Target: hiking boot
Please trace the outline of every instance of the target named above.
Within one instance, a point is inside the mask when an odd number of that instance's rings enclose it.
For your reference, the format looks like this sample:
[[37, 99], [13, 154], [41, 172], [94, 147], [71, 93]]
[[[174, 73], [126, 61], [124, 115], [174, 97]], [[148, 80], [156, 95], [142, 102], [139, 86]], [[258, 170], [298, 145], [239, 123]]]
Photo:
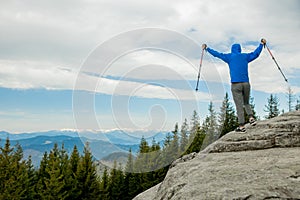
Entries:
[[246, 131], [245, 127], [238, 127], [234, 130], [237, 132], [245, 132]]
[[256, 120], [254, 118], [250, 118], [249, 121], [250, 125], [255, 126], [256, 124]]

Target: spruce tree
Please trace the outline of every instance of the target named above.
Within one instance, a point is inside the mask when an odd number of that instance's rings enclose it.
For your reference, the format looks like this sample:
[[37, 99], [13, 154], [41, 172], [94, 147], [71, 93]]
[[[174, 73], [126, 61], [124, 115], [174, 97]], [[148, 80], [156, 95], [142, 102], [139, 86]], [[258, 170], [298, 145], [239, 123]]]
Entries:
[[104, 170], [100, 184], [100, 199], [104, 200], [108, 200], [110, 199], [109, 192], [109, 181], [110, 179], [106, 165], [104, 169]]
[[205, 137], [205, 133], [202, 128], [201, 130], [200, 123], [200, 117], [199, 117], [197, 112], [193, 110], [193, 114], [191, 118], [189, 136], [188, 141], [188, 147], [186, 151], [186, 155], [187, 154], [194, 152], [199, 152], [203, 143], [203, 141]]
[[176, 123], [174, 129], [174, 131], [172, 131], [172, 140], [170, 148], [170, 157], [172, 160], [173, 161], [177, 159], [179, 154], [179, 138], [178, 134], [179, 136], [178, 129], [178, 123]]
[[44, 152], [42, 160], [40, 162], [39, 169], [37, 171], [37, 183], [35, 189], [37, 192], [36, 194], [37, 198], [35, 199], [43, 199], [43, 195], [45, 188], [46, 190], [45, 180], [48, 176], [46, 170], [48, 163], [48, 153], [46, 152]]
[[213, 104], [214, 103], [210, 102], [208, 108], [209, 114], [206, 118], [203, 125], [203, 131], [205, 132], [206, 136], [204, 140], [201, 148], [203, 149], [204, 148], [213, 142], [218, 138], [219, 138], [219, 134], [217, 120], [217, 115], [214, 109]]
[[143, 135], [142, 137], [139, 148], [139, 152], [140, 154], [149, 152], [150, 148], [148, 144], [148, 143], [144, 137]]
[[[128, 196], [132, 198], [129, 199], [131, 199], [143, 191], [141, 184], [142, 182], [141, 177], [141, 173], [134, 172], [136, 173], [131, 173], [131, 174], [126, 176], [126, 178], [128, 178], [129, 185], [128, 188], [129, 186]], [[136, 162], [133, 164], [136, 165]]]
[[161, 148], [159, 143], [157, 142], [156, 141], [154, 137], [152, 140], [151, 150], [150, 148], [149, 157], [149, 171], [153, 171], [159, 168], [160, 168], [160, 164], [161, 164], [160, 160], [161, 156]]
[[203, 129], [199, 129], [195, 135], [195, 138], [194, 136], [193, 140], [186, 151], [186, 154], [189, 154], [195, 152], [199, 152], [201, 150], [203, 143], [204, 140], [206, 136], [205, 131], [204, 133]]
[[76, 175], [77, 176], [78, 184], [78, 189], [80, 192], [79, 199], [86, 200], [93, 199], [97, 199], [99, 196], [99, 181], [97, 176], [96, 165], [94, 161], [93, 162], [93, 157], [89, 148], [89, 146], [87, 142], [84, 148], [83, 154], [80, 158]]
[[25, 194], [23, 199], [31, 200], [32, 199], [36, 199], [35, 185], [37, 184], [37, 180], [36, 171], [33, 166], [31, 156], [29, 156], [27, 160], [26, 162], [25, 160], [26, 169], [26, 173], [25, 171], [26, 177], [23, 183], [25, 185], [22, 187], [26, 189]]
[[265, 110], [263, 111], [267, 112], [267, 115], [265, 117], [266, 119], [270, 119], [275, 117], [279, 115], [279, 100], [276, 95], [270, 94], [270, 98], [267, 99], [267, 105], [265, 105]]
[[289, 85], [288, 90], [286, 94], [288, 106], [289, 111], [290, 113], [293, 109], [293, 103], [295, 99], [294, 93], [293, 92], [290, 86]]
[[166, 148], [171, 144], [172, 138], [171, 134], [168, 132], [165, 139], [164, 140], [164, 147], [163, 145], [164, 149]]
[[160, 144], [157, 142], [156, 141], [154, 137], [153, 136], [152, 143], [150, 150], [152, 152], [160, 150]]
[[68, 164], [66, 175], [66, 185], [65, 189], [69, 192], [68, 193], [67, 199], [69, 200], [78, 199], [80, 194], [80, 192], [78, 189], [78, 181], [77, 172], [80, 159], [80, 155], [78, 151], [77, 146], [75, 145], [71, 154]]
[[64, 190], [65, 184], [65, 177], [63, 173], [63, 168], [60, 156], [60, 151], [57, 143], [55, 143], [53, 148], [50, 152], [47, 160], [47, 164], [45, 170], [45, 171], [47, 175], [44, 180], [44, 182], [45, 186], [42, 194], [42, 198], [47, 199], [66, 199], [67, 195], [67, 191]]
[[199, 141], [200, 125], [200, 118], [197, 112], [194, 110], [191, 118], [190, 125], [189, 135], [188, 142], [190, 144], [188, 148], [187, 153], [195, 152], [199, 150], [198, 149], [202, 148], [197, 146], [199, 143], [195, 141]]
[[133, 166], [133, 157], [131, 148], [130, 147], [127, 161], [125, 168], [125, 172], [128, 173], [133, 173], [133, 169], [134, 171]]
[[115, 160], [114, 163], [113, 167], [110, 172], [109, 180], [109, 184], [108, 188], [110, 199], [120, 199], [123, 197], [122, 188], [123, 183], [124, 179], [123, 173], [121, 169], [117, 169], [117, 163]]
[[7, 137], [4, 147], [0, 147], [0, 199], [28, 199], [34, 195], [31, 187], [32, 185], [28, 182], [29, 176], [30, 169], [29, 168], [30, 163], [26, 163], [23, 159], [23, 151], [20, 145], [17, 144], [15, 147], [11, 147], [9, 139]]
[[186, 117], [181, 127], [180, 134], [180, 149], [179, 151], [180, 155], [183, 155], [185, 152], [187, 150], [189, 141], [188, 140], [188, 127], [189, 129], [188, 124]]
[[191, 119], [190, 134], [190, 139], [194, 139], [193, 138], [198, 131], [199, 131], [200, 127], [200, 118], [197, 112], [194, 109], [193, 114]]
[[139, 147], [139, 151], [135, 162], [134, 171], [139, 172], [147, 171], [149, 168], [149, 155], [150, 147], [148, 143], [144, 137], [144, 135], [141, 139]]
[[227, 133], [234, 130], [238, 125], [238, 121], [236, 115], [235, 116], [235, 111], [229, 100], [229, 97], [227, 91], [226, 93], [220, 109], [219, 120], [219, 128], [220, 136], [218, 137], [221, 137]]
[[135, 189], [136, 185], [132, 180], [133, 180], [134, 168], [134, 162], [131, 148], [130, 147], [127, 162], [125, 168], [124, 186], [123, 188], [124, 194], [124, 200], [130, 200], [135, 196], [132, 196], [132, 194]]

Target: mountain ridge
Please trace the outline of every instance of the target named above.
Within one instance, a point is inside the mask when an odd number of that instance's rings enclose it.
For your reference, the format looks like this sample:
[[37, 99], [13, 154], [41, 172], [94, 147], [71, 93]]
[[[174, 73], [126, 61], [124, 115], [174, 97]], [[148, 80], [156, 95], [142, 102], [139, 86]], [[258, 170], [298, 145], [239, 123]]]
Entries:
[[158, 141], [163, 140], [167, 132], [163, 131], [153, 132], [155, 131], [135, 131], [127, 132], [122, 130], [100, 131], [80, 130], [82, 131], [70, 130], [50, 130], [46, 131], [40, 131], [28, 133], [27, 132], [21, 133], [12, 133], [5, 131], [0, 131], [0, 139], [6, 139], [7, 137], [11, 140], [16, 140], [23, 139], [32, 138], [36, 136], [57, 136], [62, 135], [74, 137], [81, 137], [91, 139], [96, 139], [105, 141], [109, 141], [115, 144], [138, 144], [143, 136], [149, 143], [154, 137]]
[[[120, 131], [114, 130], [110, 132], [103, 133], [103, 132], [82, 131], [78, 132], [73, 130], [51, 130], [47, 131], [27, 133], [21, 133], [15, 134], [4, 131], [0, 131], [0, 146], [3, 146], [8, 137], [12, 146], [18, 144], [22, 147], [24, 156], [26, 160], [30, 155], [34, 166], [38, 166], [41, 159], [42, 159], [44, 152], [49, 152], [53, 147], [55, 143], [58, 144], [59, 148], [63, 145], [65, 150], [70, 154], [72, 151], [75, 144], [80, 152], [83, 152], [84, 146], [88, 141], [89, 147], [95, 159], [100, 160], [103, 158], [110, 158], [108, 155], [118, 153], [128, 153], [130, 148], [133, 154], [136, 154], [138, 150], [141, 138], [135, 137], [124, 132], [125, 131]], [[166, 133], [160, 132], [151, 137], [148, 137], [147, 140], [151, 145], [152, 138], [155, 137], [158, 142], [164, 139]], [[124, 154], [118, 154], [123, 156], [119, 159], [124, 160]], [[143, 131], [138, 133], [143, 134]], [[112, 159], [116, 157], [111, 156]]]

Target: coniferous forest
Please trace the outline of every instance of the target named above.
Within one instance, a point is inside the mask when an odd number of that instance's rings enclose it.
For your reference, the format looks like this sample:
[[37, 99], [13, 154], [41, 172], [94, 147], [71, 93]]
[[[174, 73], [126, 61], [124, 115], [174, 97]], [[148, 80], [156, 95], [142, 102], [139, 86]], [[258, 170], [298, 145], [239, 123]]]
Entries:
[[[162, 144], [158, 143], [154, 137], [150, 145], [145, 138], [141, 138], [138, 151], [135, 157], [130, 149], [125, 167], [115, 161], [112, 168], [105, 167], [101, 174], [97, 169], [97, 162], [93, 157], [88, 144], [86, 144], [83, 152], [79, 152], [75, 145], [72, 152], [67, 152], [63, 145], [59, 147], [56, 143], [50, 152], [45, 152], [38, 168], [33, 167], [30, 156], [27, 160], [23, 156], [23, 151], [20, 145], [11, 146], [10, 142], [8, 137], [5, 143], [0, 149], [0, 199], [70, 199], [74, 200], [78, 199], [83, 200], [97, 199], [110, 200], [130, 200], [138, 194], [159, 183], [163, 180], [167, 173], [170, 164], [176, 159], [186, 154], [197, 152], [228, 132], [233, 130], [237, 125], [237, 120], [233, 106], [229, 101], [228, 94], [226, 94], [218, 114], [211, 102], [208, 107], [208, 114], [201, 125], [199, 115], [195, 110], [189, 120], [185, 119], [180, 127], [176, 122], [174, 129], [167, 134]], [[274, 103], [270, 107], [270, 98], [267, 105], [269, 116], [273, 117]], [[251, 105], [254, 110], [253, 101]]]

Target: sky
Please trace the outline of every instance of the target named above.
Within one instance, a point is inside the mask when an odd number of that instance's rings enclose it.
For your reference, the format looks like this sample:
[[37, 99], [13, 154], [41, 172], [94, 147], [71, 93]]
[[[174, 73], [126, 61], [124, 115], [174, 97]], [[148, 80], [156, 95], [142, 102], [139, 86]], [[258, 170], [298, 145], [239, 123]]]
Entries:
[[282, 2], [251, 0], [240, 1], [236, 0], [191, 0], [183, 1], [133, 0], [115, 1], [104, 0], [20, 1], [1, 1], [0, 17], [0, 130], [16, 133], [63, 129], [90, 130], [103, 130], [120, 129], [129, 131], [134, 130], [172, 130], [177, 121], [180, 125], [185, 118], [190, 119], [194, 109], [198, 112], [202, 121], [207, 114], [208, 104], [212, 100], [216, 112], [219, 112], [220, 105], [227, 91], [231, 99], [229, 72], [226, 64], [204, 52], [198, 93], [195, 90], [201, 52], [201, 46], [204, 42], [210, 47], [221, 52], [229, 52], [232, 43], [241, 43], [243, 52], [252, 52], [259, 44], [261, 38], [265, 38], [269, 47], [289, 82], [285, 82], [267, 50], [264, 48], [259, 58], [249, 64], [249, 73], [256, 112], [262, 119], [265, 114], [264, 107], [270, 94], [278, 95], [280, 102], [280, 109], [287, 111], [288, 107], [286, 95], [289, 86], [292, 90], [295, 100], [300, 98], [300, 19], [300, 2], [296, 0], [289, 0]]

